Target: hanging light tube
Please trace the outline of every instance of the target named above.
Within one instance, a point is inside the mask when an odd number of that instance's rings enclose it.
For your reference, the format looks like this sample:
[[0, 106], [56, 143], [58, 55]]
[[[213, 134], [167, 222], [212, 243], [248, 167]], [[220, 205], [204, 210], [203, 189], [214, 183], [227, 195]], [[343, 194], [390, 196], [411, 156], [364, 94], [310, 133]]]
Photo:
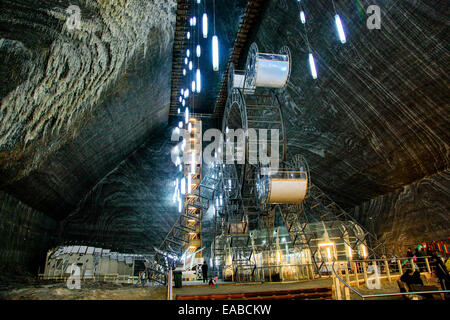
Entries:
[[214, 71], [218, 71], [219, 69], [219, 53], [218, 42], [218, 38], [215, 34], [212, 39], [213, 59], [213, 69]]
[[335, 16], [335, 20], [336, 26], [341, 43], [346, 43], [346, 38], [342, 23], [342, 22], [339, 15], [337, 13]]
[[192, 70], [192, 61], [189, 61], [189, 70]]
[[192, 26], [196, 26], [196, 21], [197, 23], [195, 15], [192, 19]]
[[186, 70], [187, 69], [183, 68], [183, 76], [187, 75], [186, 74]]
[[191, 175], [188, 175], [187, 179], [187, 183], [188, 189], [187, 187], [187, 192], [189, 195], [192, 191], [192, 186]]
[[200, 69], [197, 69], [196, 73], [196, 77], [197, 91], [198, 93], [201, 92], [201, 78]]
[[201, 49], [200, 45], [197, 45], [196, 47], [196, 51], [197, 57], [200, 57], [201, 55]]
[[196, 92], [196, 85], [195, 81], [192, 81], [192, 86], [191, 84], [192, 88], [192, 92]]
[[195, 174], [195, 169], [196, 165], [195, 160], [195, 150], [192, 150], [191, 159], [191, 173], [194, 174]]
[[317, 79], [317, 72], [313, 55], [312, 53], [309, 53], [309, 57], [310, 71], [313, 78], [313, 79]]
[[202, 28], [203, 38], [207, 38], [208, 34], [208, 20], [207, 15], [205, 12], [202, 17]]
[[185, 179], [181, 179], [181, 193], [183, 196], [186, 192], [186, 188]]
[[187, 124], [189, 121], [189, 109], [190, 108], [186, 107], [185, 112], [185, 123]]
[[187, 39], [190, 39], [190, 32], [188, 30], [187, 35]]
[[187, 57], [190, 57], [190, 51], [188, 48], [186, 52]]
[[306, 22], [306, 19], [305, 14], [303, 10], [301, 10], [300, 13], [300, 19], [302, 23], [303, 24], [307, 23]]

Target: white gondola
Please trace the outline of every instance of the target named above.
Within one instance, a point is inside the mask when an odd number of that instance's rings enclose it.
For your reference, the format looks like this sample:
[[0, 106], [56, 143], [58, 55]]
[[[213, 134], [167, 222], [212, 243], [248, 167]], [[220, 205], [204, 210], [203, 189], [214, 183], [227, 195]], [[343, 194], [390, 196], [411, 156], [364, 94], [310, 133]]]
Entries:
[[259, 177], [257, 186], [258, 192], [258, 196], [262, 203], [271, 204], [301, 204], [307, 195], [308, 187], [308, 176], [306, 171], [298, 171], [278, 170], [278, 171]]
[[290, 76], [291, 66], [291, 59], [289, 50], [286, 46], [282, 48], [279, 54], [258, 52], [258, 48], [255, 42], [250, 47], [246, 65], [246, 87], [251, 88], [255, 88], [259, 87], [266, 88], [277, 88], [279, 89], [284, 88], [288, 81]]
[[246, 66], [246, 70], [235, 70], [235, 66], [231, 62], [228, 73], [228, 87], [229, 91], [235, 88], [243, 90], [245, 94], [253, 94], [257, 87], [266, 88], [272, 88], [279, 89], [284, 88], [290, 77], [291, 65], [291, 58], [289, 49], [286, 46], [281, 49], [279, 54], [267, 53], [260, 53], [256, 44], [253, 42], [248, 54]]

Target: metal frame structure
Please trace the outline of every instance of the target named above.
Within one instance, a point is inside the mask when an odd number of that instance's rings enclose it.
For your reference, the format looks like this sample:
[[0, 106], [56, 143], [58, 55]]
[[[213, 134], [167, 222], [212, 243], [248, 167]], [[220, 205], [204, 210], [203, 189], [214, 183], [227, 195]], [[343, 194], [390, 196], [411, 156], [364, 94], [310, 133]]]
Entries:
[[[377, 255], [390, 253], [385, 246], [364, 228], [360, 228], [363, 232], [355, 234], [356, 241], [349, 241], [348, 231], [343, 228], [335, 221], [350, 220], [359, 225], [347, 212], [340, 207], [315, 185], [311, 183], [308, 164], [300, 154], [287, 161], [286, 136], [282, 112], [282, 107], [277, 96], [277, 89], [255, 88], [251, 79], [254, 76], [250, 67], [255, 65], [255, 58], [258, 53], [258, 47], [253, 43], [250, 47], [245, 71], [235, 71], [232, 62], [228, 74], [228, 97], [224, 113], [222, 125], [223, 130], [242, 128], [245, 133], [245, 164], [228, 164], [220, 166], [222, 180], [221, 187], [226, 186], [228, 177], [233, 177], [233, 185], [240, 190], [232, 199], [225, 193], [224, 204], [218, 211], [221, 218], [218, 222], [220, 226], [221, 235], [227, 237], [230, 244], [233, 270], [232, 275], [232, 281], [239, 281], [241, 277], [233, 271], [240, 269], [244, 266], [256, 269], [249, 230], [256, 229], [266, 229], [268, 236], [274, 228], [275, 216], [277, 212], [282, 216], [294, 245], [309, 249], [311, 260], [316, 274], [320, 275], [325, 262], [321, 257], [319, 246], [313, 244], [320, 236], [315, 232], [308, 229], [310, 222], [329, 221], [329, 228], [338, 230], [342, 238], [353, 252], [358, 252], [358, 246], [363, 245], [368, 250], [367, 257], [376, 257]], [[280, 155], [282, 168], [300, 170], [307, 172], [308, 186], [305, 201], [299, 205], [288, 204], [264, 205], [258, 199], [256, 192], [256, 182], [262, 166], [258, 163], [250, 163], [249, 159], [258, 141], [251, 138], [248, 133], [248, 129], [278, 129], [281, 134]], [[235, 72], [245, 75], [244, 86], [239, 88], [233, 86]], [[279, 53], [289, 55], [289, 79], [292, 63], [289, 47], [284, 46]], [[222, 248], [217, 248], [212, 248], [214, 257], [223, 257], [227, 255]], [[238, 222], [243, 224], [242, 228], [231, 227]], [[273, 237], [268, 237], [268, 248]], [[226, 141], [224, 145], [225, 150], [230, 142]], [[269, 138], [262, 143], [270, 142]]]

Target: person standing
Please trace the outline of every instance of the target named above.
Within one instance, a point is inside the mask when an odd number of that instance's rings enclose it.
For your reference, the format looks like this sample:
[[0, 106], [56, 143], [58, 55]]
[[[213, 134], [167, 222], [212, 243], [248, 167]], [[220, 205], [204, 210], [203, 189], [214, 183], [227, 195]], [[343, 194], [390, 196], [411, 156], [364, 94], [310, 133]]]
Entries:
[[432, 264], [435, 268], [436, 276], [438, 277], [442, 290], [449, 290], [450, 288], [450, 276], [441, 258], [434, 253], [433, 252], [432, 259]]
[[203, 279], [203, 283], [205, 283], [207, 280], [208, 266], [206, 262], [205, 260], [201, 268], [202, 270]]

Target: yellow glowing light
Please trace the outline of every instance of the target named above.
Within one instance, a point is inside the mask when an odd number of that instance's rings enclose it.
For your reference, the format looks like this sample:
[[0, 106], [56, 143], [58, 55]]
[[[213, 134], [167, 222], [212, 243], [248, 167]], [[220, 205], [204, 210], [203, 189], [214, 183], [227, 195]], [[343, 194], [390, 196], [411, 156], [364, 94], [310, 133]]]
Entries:
[[330, 247], [327, 247], [327, 251], [328, 259], [332, 260], [331, 259], [331, 252]]
[[366, 257], [367, 257], [367, 253], [366, 248], [363, 244], [362, 246], [363, 252], [363, 256]]
[[323, 243], [319, 244], [320, 247], [325, 246], [332, 246], [335, 244], [332, 242], [328, 242], [330, 243]]

